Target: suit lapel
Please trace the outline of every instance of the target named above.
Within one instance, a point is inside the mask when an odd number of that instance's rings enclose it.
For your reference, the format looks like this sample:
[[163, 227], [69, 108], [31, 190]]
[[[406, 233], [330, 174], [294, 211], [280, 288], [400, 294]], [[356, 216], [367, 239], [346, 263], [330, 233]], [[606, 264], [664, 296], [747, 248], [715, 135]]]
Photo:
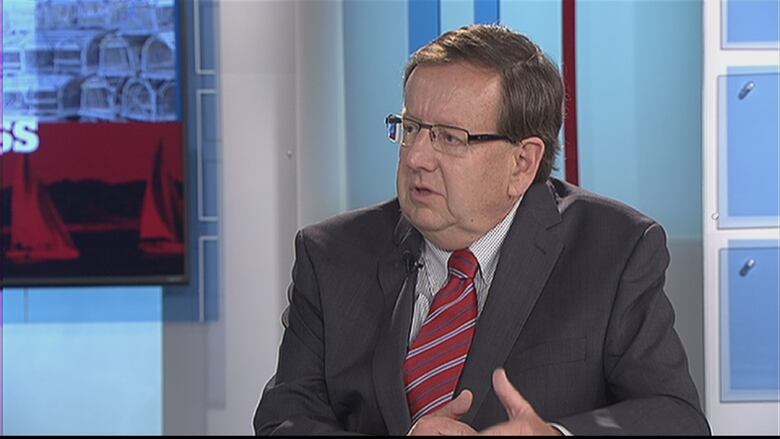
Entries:
[[457, 390], [470, 389], [474, 396], [471, 409], [461, 420], [471, 424], [492, 385], [491, 378], [493, 369], [502, 366], [529, 316], [559, 256], [563, 246], [552, 227], [561, 220], [550, 186], [536, 183], [526, 193], [500, 251], [500, 257], [484, 308], [477, 323], [477, 329]]
[[373, 357], [373, 376], [379, 407], [385, 421], [389, 435], [405, 435], [411, 426], [411, 422], [405, 392], [402, 372], [403, 362], [406, 355], [409, 332], [411, 324], [416, 283], [416, 270], [408, 269], [408, 261], [416, 261], [419, 256], [422, 238], [402, 216], [395, 230], [395, 240], [397, 247], [379, 260], [377, 273], [384, 300], [384, 311], [381, 322], [383, 326], [378, 344]]

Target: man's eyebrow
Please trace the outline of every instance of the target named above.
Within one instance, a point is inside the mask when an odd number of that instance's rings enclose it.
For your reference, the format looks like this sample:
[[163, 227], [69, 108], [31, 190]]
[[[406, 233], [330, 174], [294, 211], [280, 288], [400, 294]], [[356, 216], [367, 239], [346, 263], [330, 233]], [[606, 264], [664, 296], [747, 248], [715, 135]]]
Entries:
[[408, 114], [410, 113], [403, 113], [401, 114], [402, 118], [413, 120], [413, 121], [423, 123], [423, 122], [421, 119], [411, 115]]

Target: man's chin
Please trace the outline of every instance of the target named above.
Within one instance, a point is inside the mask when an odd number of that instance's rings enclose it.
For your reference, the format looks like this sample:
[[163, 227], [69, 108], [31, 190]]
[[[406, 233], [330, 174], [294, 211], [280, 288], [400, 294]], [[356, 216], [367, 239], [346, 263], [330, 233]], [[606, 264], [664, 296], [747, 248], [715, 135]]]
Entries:
[[402, 208], [402, 212], [405, 218], [418, 230], [423, 234], [430, 233], [432, 234], [445, 228], [446, 227], [440, 216], [435, 214], [434, 212], [426, 208], [417, 208], [409, 210]]

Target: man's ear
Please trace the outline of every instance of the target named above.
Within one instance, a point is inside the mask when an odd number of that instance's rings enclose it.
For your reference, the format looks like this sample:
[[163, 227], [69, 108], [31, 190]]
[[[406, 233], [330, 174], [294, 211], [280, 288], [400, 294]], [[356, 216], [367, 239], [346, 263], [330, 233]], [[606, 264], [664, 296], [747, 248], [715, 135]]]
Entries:
[[535, 136], [522, 139], [513, 151], [513, 168], [511, 176], [511, 183], [509, 189], [509, 195], [514, 198], [523, 195], [533, 182], [542, 161], [545, 150], [545, 144], [541, 138]]

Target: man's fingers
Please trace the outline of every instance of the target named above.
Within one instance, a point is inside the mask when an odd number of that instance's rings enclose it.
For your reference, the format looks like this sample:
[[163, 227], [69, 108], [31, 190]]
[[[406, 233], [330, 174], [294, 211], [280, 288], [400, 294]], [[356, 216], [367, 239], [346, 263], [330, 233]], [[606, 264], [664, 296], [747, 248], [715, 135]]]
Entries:
[[510, 382], [503, 368], [498, 368], [493, 373], [492, 380], [494, 389], [498, 397], [505, 409], [510, 419], [517, 417], [527, 410], [532, 410], [531, 406], [514, 386]]
[[472, 393], [468, 390], [463, 390], [457, 397], [432, 414], [432, 415], [445, 417], [453, 419], [458, 419], [468, 411], [471, 405], [473, 397]]
[[412, 428], [407, 435], [410, 436], [452, 436], [477, 435], [478, 432], [466, 424], [459, 421], [443, 417], [439, 417], [432, 415], [422, 417]]
[[424, 416], [417, 421], [412, 427], [408, 435], [423, 435], [427, 436], [436, 435], [445, 435], [449, 436], [462, 435], [476, 435], [477, 433], [473, 428], [466, 424], [459, 421], [459, 418], [465, 414], [472, 404], [473, 396], [469, 390], [464, 390], [457, 397], [434, 412]]

